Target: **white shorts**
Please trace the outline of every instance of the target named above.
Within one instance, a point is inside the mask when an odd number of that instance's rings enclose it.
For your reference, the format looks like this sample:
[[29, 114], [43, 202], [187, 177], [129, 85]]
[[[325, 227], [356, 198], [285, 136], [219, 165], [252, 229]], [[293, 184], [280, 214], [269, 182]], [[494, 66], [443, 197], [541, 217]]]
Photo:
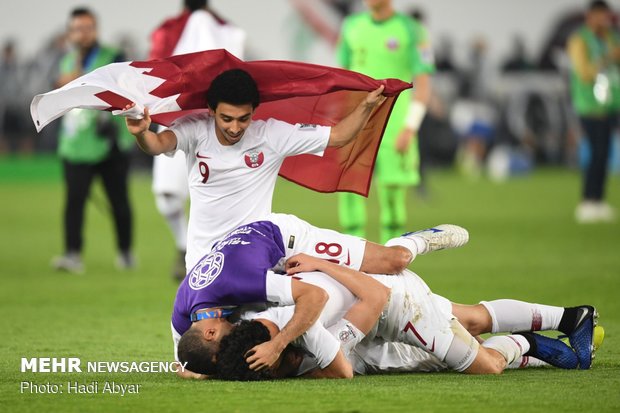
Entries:
[[277, 225], [281, 232], [285, 250], [285, 260], [298, 253], [305, 253], [309, 255], [328, 260], [338, 264], [359, 270], [361, 266], [366, 245], [366, 239], [340, 233], [332, 230], [315, 227], [293, 215], [272, 213], [266, 219]]
[[154, 194], [173, 194], [178, 196], [185, 200], [189, 198], [188, 176], [185, 155], [182, 151], [178, 151], [171, 157], [163, 154], [154, 157], [153, 164], [153, 176], [152, 189]]
[[452, 307], [450, 301], [440, 296], [433, 294], [425, 282], [413, 272], [406, 271], [400, 276], [375, 275], [371, 276], [392, 289], [388, 308], [381, 314], [376, 335], [386, 341], [403, 343], [417, 346], [435, 356], [439, 361], [444, 361], [454, 337], [454, 333], [451, 327], [452, 322], [455, 318], [452, 314]]
[[355, 347], [349, 357], [356, 374], [368, 374], [418, 372], [431, 372], [444, 371], [448, 369], [447, 365], [432, 354], [418, 347], [407, 344], [387, 342], [379, 338], [375, 338], [371, 340], [364, 340]]

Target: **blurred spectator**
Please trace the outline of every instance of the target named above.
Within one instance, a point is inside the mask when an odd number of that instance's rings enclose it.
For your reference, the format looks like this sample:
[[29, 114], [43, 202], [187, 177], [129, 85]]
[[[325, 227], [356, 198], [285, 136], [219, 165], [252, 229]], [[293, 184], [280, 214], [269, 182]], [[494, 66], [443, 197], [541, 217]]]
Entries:
[[595, 0], [590, 5], [586, 13], [585, 24], [571, 35], [567, 47], [571, 63], [571, 93], [573, 106], [579, 117], [583, 132], [589, 143], [591, 154], [590, 161], [584, 172], [582, 199], [575, 212], [576, 220], [581, 223], [605, 222], [614, 220], [616, 214], [613, 208], [604, 201], [606, 179], [608, 174], [608, 162], [612, 137], [618, 126], [618, 116], [620, 112], [620, 34], [612, 28], [612, 11], [605, 1]]
[[459, 70], [454, 62], [453, 51], [453, 43], [451, 38], [446, 35], [440, 37], [440, 39], [435, 50], [435, 54], [436, 68], [438, 72], [448, 72], [453, 73]]
[[487, 56], [487, 41], [482, 38], [476, 38], [471, 45], [470, 58], [471, 66], [465, 70], [460, 78], [460, 97], [454, 105], [451, 114], [451, 123], [461, 139], [457, 159], [459, 170], [468, 177], [476, 178], [481, 175], [483, 163], [488, 149], [491, 145], [494, 138], [497, 119], [497, 112], [494, 105], [492, 85], [496, 76], [495, 69], [490, 63]]
[[[27, 97], [27, 101], [24, 110], [28, 114], [28, 106], [33, 96], [38, 94], [47, 92], [56, 87], [56, 82], [59, 76], [59, 69], [60, 61], [67, 51], [66, 38], [66, 33], [59, 33], [52, 36], [36, 54], [32, 60], [28, 63], [26, 71], [26, 79], [24, 87]], [[36, 149], [42, 151], [54, 151], [57, 142], [60, 124], [60, 120], [56, 120], [45, 128], [37, 135]], [[34, 127], [29, 117], [24, 117], [24, 122], [26, 122], [26, 130], [34, 136], [35, 132]]]
[[8, 151], [13, 153], [23, 148], [24, 142], [24, 130], [26, 111], [24, 96], [24, 87], [23, 68], [18, 63], [15, 43], [11, 40], [7, 40], [2, 47], [2, 54], [0, 64], [0, 146], [1, 152]]
[[513, 72], [528, 71], [534, 69], [534, 65], [529, 58], [527, 54], [524, 39], [518, 35], [513, 38], [511, 53], [502, 65], [502, 72]]
[[[424, 117], [430, 94], [430, 73], [434, 72], [434, 62], [429, 37], [426, 29], [422, 24], [406, 15], [395, 11], [391, 0], [365, 0], [369, 12], [351, 15], [343, 22], [338, 50], [338, 59], [342, 66], [378, 79], [396, 78], [415, 83], [414, 91], [403, 91], [393, 109], [378, 152], [374, 172], [378, 190], [380, 209], [380, 238], [382, 243], [403, 233], [407, 217], [406, 198], [407, 188], [419, 183], [419, 157], [417, 135]], [[366, 200], [359, 195], [348, 193], [339, 193], [339, 218], [343, 230], [350, 234], [364, 237], [366, 224]]]
[[[82, 110], [74, 110], [63, 116], [58, 153], [63, 161], [64, 176], [66, 185], [66, 201], [64, 220], [65, 254], [53, 259], [52, 264], [54, 268], [77, 273], [84, 272], [81, 257], [83, 242], [82, 237], [85, 206], [94, 177], [100, 176], [110, 203], [115, 225], [118, 252], [117, 266], [122, 269], [128, 269], [134, 267], [134, 259], [131, 252], [132, 232], [132, 215], [128, 194], [129, 150], [134, 147], [133, 137], [126, 132], [123, 117], [114, 117], [106, 112]], [[88, 72], [107, 64], [125, 59], [118, 50], [99, 44], [97, 36], [97, 24], [95, 16], [89, 9], [79, 8], [72, 11], [68, 25], [68, 38], [73, 49], [61, 59], [58, 86], [62, 86]]]

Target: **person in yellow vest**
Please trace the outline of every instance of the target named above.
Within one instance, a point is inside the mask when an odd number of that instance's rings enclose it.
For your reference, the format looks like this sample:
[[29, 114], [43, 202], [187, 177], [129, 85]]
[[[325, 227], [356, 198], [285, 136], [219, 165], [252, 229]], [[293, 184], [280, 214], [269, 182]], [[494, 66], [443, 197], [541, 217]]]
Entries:
[[606, 222], [615, 220], [616, 215], [615, 210], [604, 201], [605, 183], [607, 177], [610, 148], [613, 135], [618, 125], [620, 110], [620, 35], [612, 26], [612, 12], [606, 1], [597, 0], [590, 2], [585, 19], [585, 24], [573, 33], [568, 42], [568, 52], [571, 63], [571, 93], [573, 106], [580, 119], [583, 132], [589, 143], [591, 154], [589, 162], [585, 170], [582, 199], [575, 212], [576, 221], [582, 223]]
[[[64, 215], [64, 254], [52, 260], [52, 265], [55, 269], [78, 273], [84, 272], [81, 256], [83, 244], [82, 236], [85, 206], [94, 177], [100, 176], [109, 201], [116, 231], [118, 253], [117, 266], [122, 269], [128, 269], [134, 266], [134, 259], [131, 252], [132, 232], [132, 214], [128, 194], [129, 151], [133, 146], [133, 137], [126, 131], [123, 118], [117, 118], [106, 112], [75, 109], [63, 117], [59, 141], [58, 153], [63, 162], [64, 178], [66, 186], [66, 195]], [[72, 48], [61, 60], [58, 87], [62, 86], [84, 74], [107, 64], [124, 60], [122, 54], [116, 49], [99, 44], [97, 37], [97, 21], [93, 12], [85, 8], [77, 8], [71, 12], [68, 24], [68, 38]]]

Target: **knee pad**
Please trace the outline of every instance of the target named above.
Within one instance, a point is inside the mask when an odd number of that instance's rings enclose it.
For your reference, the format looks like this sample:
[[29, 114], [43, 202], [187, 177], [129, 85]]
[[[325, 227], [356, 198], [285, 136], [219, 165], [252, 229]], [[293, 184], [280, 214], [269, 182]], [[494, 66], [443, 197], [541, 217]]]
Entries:
[[169, 216], [185, 212], [184, 211], [185, 205], [185, 199], [179, 195], [173, 194], [156, 194], [155, 197], [156, 205], [159, 212], [164, 216]]

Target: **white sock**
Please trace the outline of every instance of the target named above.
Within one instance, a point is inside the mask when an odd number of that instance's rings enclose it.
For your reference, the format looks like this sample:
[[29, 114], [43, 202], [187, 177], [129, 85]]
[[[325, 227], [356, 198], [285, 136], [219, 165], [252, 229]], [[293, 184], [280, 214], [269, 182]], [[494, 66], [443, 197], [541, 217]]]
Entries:
[[399, 237], [388, 240], [384, 245], [388, 247], [396, 246], [400, 246], [405, 248], [411, 252], [412, 256], [411, 262], [415, 259], [418, 254], [423, 254], [426, 250], [427, 246], [426, 241], [422, 238], [418, 236], [410, 236], [406, 237]]
[[507, 365], [506, 369], [518, 369], [523, 368], [540, 367], [544, 367], [549, 366], [549, 364], [538, 359], [530, 356], [523, 356], [520, 358], [518, 358], [511, 363]]
[[530, 348], [529, 342], [522, 335], [508, 335], [506, 336], [493, 336], [483, 342], [482, 346], [486, 348], [492, 349], [500, 353], [505, 359], [508, 365], [512, 364], [516, 360], [520, 360], [524, 353], [526, 353]]
[[529, 303], [521, 301], [508, 299], [501, 299], [492, 301], [482, 301], [481, 304], [484, 305], [490, 314], [493, 322], [492, 333], [526, 331], [557, 330], [565, 309], [560, 307]]

